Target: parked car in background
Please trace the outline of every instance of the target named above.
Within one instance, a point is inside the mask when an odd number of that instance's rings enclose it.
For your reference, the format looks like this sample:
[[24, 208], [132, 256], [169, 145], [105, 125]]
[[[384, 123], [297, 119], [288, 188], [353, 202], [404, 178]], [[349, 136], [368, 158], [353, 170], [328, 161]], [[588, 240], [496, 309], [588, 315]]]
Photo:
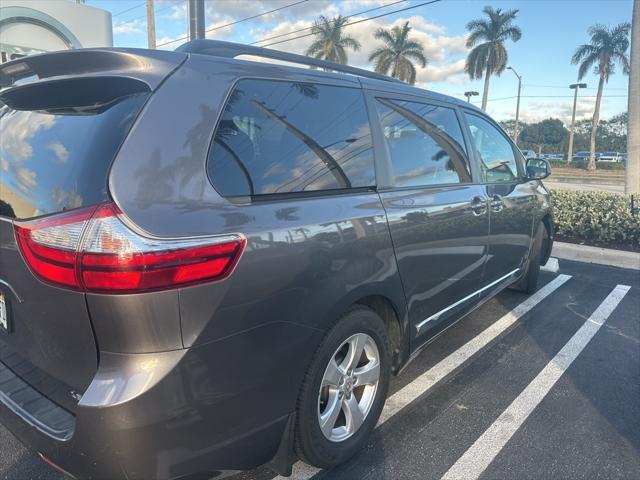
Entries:
[[530, 150], [524, 149], [526, 150], [521, 150], [522, 153], [526, 160], [527, 159], [533, 159], [537, 158], [537, 155], [535, 151], [534, 150]]
[[[588, 151], [579, 151], [574, 154], [572, 158], [574, 160], [580, 161], [580, 160], [584, 161], [588, 161], [590, 156], [590, 152]], [[600, 152], [595, 152], [596, 161], [599, 161], [601, 154]]]
[[600, 155], [599, 160], [599, 161], [608, 162], [621, 162], [623, 157], [622, 158], [622, 153], [618, 152], [605, 152]]
[[542, 158], [549, 160], [561, 161], [565, 159], [565, 155], [560, 153], [554, 153], [552, 154], [546, 154], [546, 156]]
[[[287, 476], [296, 457], [325, 469], [344, 462], [365, 446], [385, 403], [390, 379], [428, 342], [506, 287], [534, 293], [541, 265], [548, 260], [554, 239], [549, 196], [541, 180], [551, 172], [545, 159], [526, 161], [507, 134], [484, 111], [457, 99], [420, 89], [376, 73], [292, 54], [214, 40], [195, 40], [174, 51], [131, 49], [73, 50], [29, 57], [0, 66], [2, 149], [7, 168], [0, 181], [0, 421], [51, 464], [77, 478], [204, 479], [263, 465]], [[245, 55], [310, 65], [312, 70], [235, 58]]]

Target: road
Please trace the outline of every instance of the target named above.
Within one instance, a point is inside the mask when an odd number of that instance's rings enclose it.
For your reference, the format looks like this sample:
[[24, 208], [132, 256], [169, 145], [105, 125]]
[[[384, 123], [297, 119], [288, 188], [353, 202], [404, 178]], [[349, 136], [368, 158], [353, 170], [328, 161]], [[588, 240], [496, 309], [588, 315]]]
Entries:
[[[322, 472], [297, 463], [292, 479], [456, 479], [463, 478], [487, 480], [521, 478], [535, 479], [640, 478], [640, 291], [640, 274], [636, 271], [560, 260], [560, 271], [541, 273], [542, 289], [532, 297], [511, 291], [503, 292], [440, 336], [392, 382], [390, 396], [382, 416], [384, 420], [374, 432], [365, 449], [344, 466]], [[22, 446], [0, 426], [0, 476], [4, 479], [54, 479], [61, 478]], [[275, 478], [266, 468], [233, 476], [233, 480], [265, 480]]]

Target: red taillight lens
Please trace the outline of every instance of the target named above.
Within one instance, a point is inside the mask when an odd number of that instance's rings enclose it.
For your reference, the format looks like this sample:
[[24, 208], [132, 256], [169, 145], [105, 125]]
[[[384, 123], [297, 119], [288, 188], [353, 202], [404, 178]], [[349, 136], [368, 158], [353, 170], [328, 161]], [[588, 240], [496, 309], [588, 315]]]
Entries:
[[63, 213], [53, 216], [27, 222], [15, 222], [16, 238], [27, 264], [37, 276], [49, 282], [75, 288], [80, 288], [76, 270], [77, 254], [83, 232], [97, 207], [90, 207]]
[[16, 223], [16, 236], [26, 261], [34, 273], [44, 280], [61, 285], [85, 291], [111, 293], [131, 293], [172, 288], [219, 280], [229, 275], [240, 257], [246, 243], [244, 237], [236, 234], [220, 236], [170, 240], [148, 237], [135, 232], [114, 204], [105, 204], [100, 206], [54, 216], [32, 222]]

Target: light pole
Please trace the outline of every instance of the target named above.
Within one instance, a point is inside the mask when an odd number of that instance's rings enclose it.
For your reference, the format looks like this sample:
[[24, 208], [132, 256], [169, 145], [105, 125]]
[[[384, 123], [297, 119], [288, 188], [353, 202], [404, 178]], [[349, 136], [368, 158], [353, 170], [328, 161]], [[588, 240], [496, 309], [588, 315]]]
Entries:
[[625, 193], [633, 195], [637, 198], [640, 193], [640, 0], [635, 0], [633, 6], [630, 61], [629, 89], [628, 102], [628, 139], [626, 172]]
[[155, 49], [156, 47], [155, 19], [154, 6], [154, 0], [146, 0], [147, 18], [148, 47], [150, 49]]
[[189, 33], [189, 40], [201, 39], [205, 39], [205, 15], [204, 0], [188, 0]]
[[568, 163], [572, 161], [573, 152], [574, 134], [575, 119], [576, 111], [578, 90], [581, 88], [587, 88], [587, 83], [575, 83], [577, 84], [572, 84], [568, 87], [574, 90], [574, 98], [571, 123], [570, 130], [569, 142], [567, 159]]
[[513, 140], [517, 147], [518, 139], [518, 133], [519, 111], [520, 107], [521, 89], [522, 78], [516, 71], [513, 67], [509, 66], [506, 68], [510, 70], [518, 77], [518, 89], [517, 100], [515, 120], [514, 133]]
[[470, 98], [473, 96], [477, 96], [480, 94], [476, 91], [467, 91], [463, 93], [467, 98], [468, 103], [470, 103]]

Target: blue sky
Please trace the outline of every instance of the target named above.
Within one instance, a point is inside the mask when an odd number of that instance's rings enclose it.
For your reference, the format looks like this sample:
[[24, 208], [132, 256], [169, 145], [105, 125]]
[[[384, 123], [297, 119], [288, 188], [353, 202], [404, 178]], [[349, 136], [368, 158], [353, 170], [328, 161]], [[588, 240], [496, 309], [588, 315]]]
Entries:
[[[360, 41], [363, 47], [360, 52], [349, 52], [350, 63], [369, 69], [368, 55], [376, 45], [372, 33], [378, 28], [396, 25], [408, 20], [413, 27], [412, 36], [424, 44], [429, 66], [418, 71], [418, 85], [443, 93], [463, 98], [463, 93], [468, 90], [482, 91], [482, 81], [470, 81], [463, 71], [467, 51], [464, 45], [467, 21], [482, 15], [481, 10], [486, 4], [496, 8], [520, 10], [516, 21], [523, 31], [522, 39], [516, 43], [508, 42], [509, 62], [523, 77], [521, 118], [526, 121], [536, 121], [553, 116], [568, 122], [572, 100], [568, 84], [576, 82], [577, 68], [569, 62], [577, 45], [588, 42], [587, 28], [596, 23], [612, 26], [631, 19], [632, 0], [527, 0], [517, 1], [443, 0], [438, 3], [422, 6], [347, 27], [345, 31]], [[310, 26], [317, 16], [352, 15], [351, 21], [357, 20], [420, 4], [425, 0], [407, 0], [403, 2], [388, 0], [309, 0], [267, 15], [208, 32], [208, 37], [247, 43]], [[147, 41], [145, 0], [87, 0], [87, 5], [105, 9], [113, 13], [114, 46], [145, 47]], [[211, 29], [250, 16], [295, 3], [297, 0], [206, 0], [206, 28]], [[169, 42], [187, 34], [186, 0], [155, 0], [157, 44]], [[501, 77], [491, 77], [488, 111], [499, 120], [512, 118], [515, 111], [517, 80], [512, 71], [505, 71]], [[605, 88], [601, 115], [605, 118], [626, 110], [628, 78], [618, 69]], [[585, 79], [589, 88], [581, 91], [577, 113], [579, 118], [591, 117], [598, 78], [590, 73]], [[306, 37], [271, 46], [274, 48], [303, 53], [312, 38]], [[362, 11], [390, 4], [395, 4], [361, 15], [355, 15]], [[166, 43], [162, 48], [175, 48], [183, 42]], [[278, 40], [295, 37], [295, 34]]]

